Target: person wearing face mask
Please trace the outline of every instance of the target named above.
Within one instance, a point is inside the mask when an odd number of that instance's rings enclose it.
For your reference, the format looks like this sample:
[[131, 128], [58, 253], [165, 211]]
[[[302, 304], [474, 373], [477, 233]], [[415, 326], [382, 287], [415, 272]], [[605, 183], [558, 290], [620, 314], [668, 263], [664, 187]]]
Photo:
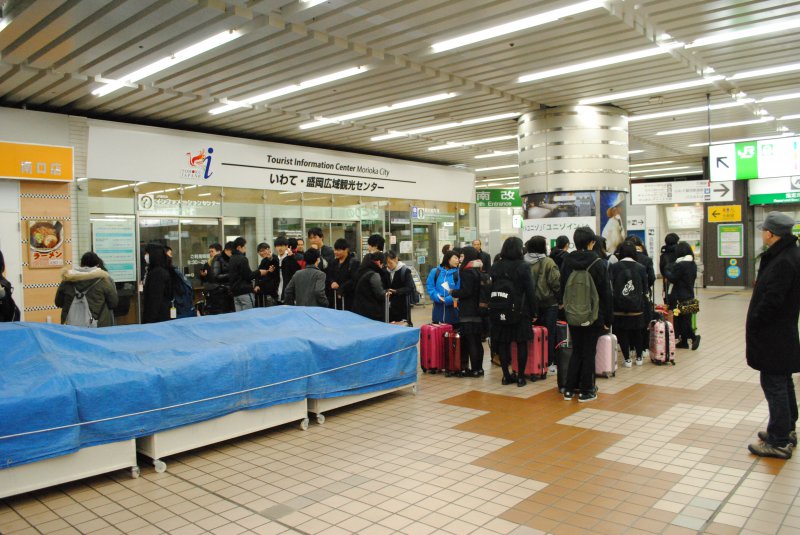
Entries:
[[450, 292], [460, 288], [460, 278], [458, 269], [459, 263], [459, 253], [453, 250], [448, 250], [444, 255], [442, 263], [429, 272], [426, 285], [428, 293], [433, 303], [432, 318], [433, 323], [446, 323], [457, 325], [459, 321], [458, 310], [455, 305], [455, 301]]
[[163, 245], [155, 243], [146, 245], [145, 261], [147, 265], [143, 286], [142, 303], [142, 324], [161, 322], [171, 320], [170, 311], [173, 294], [171, 278], [166, 252]]

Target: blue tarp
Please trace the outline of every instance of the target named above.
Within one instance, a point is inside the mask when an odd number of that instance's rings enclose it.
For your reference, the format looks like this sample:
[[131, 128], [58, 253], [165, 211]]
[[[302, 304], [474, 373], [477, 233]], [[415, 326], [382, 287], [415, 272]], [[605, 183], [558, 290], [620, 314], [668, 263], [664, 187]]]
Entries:
[[348, 312], [317, 308], [281, 306], [223, 315], [181, 319], [164, 323], [95, 329], [36, 323], [0, 323], [0, 467], [7, 467], [74, 452], [80, 448], [138, 437], [239, 411], [309, 398], [323, 398], [380, 390], [416, 382], [418, 329], [382, 324]]

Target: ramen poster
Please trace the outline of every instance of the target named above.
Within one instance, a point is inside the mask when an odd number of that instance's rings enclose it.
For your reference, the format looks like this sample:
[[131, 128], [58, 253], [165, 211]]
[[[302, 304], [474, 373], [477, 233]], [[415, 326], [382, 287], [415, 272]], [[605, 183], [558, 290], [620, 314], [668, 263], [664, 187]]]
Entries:
[[64, 250], [63, 246], [64, 238], [64, 231], [62, 221], [29, 221], [29, 229], [28, 238], [30, 246], [29, 249], [29, 268], [61, 268], [64, 264]]

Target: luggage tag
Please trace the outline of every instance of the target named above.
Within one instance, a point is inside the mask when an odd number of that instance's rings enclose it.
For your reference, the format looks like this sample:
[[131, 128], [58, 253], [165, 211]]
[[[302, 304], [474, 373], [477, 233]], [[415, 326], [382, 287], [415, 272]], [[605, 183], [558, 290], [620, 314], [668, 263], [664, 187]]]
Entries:
[[170, 319], [176, 319], [177, 317], [177, 310], [175, 306], [174, 305], [174, 301], [171, 305], [170, 310]]

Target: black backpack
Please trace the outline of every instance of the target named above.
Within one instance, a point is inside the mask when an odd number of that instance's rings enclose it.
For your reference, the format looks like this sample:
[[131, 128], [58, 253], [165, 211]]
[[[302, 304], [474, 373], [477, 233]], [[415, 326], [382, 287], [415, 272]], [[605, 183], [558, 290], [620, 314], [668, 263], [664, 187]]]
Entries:
[[505, 274], [493, 279], [488, 306], [489, 310], [490, 319], [494, 324], [507, 325], [517, 324], [520, 320], [522, 304], [522, 294], [516, 290], [513, 280], [510, 276]]
[[635, 279], [635, 264], [630, 266], [626, 265], [633, 262], [619, 261], [614, 268], [614, 278], [612, 282], [614, 311], [618, 312], [631, 313], [638, 312], [643, 312], [645, 289]]

